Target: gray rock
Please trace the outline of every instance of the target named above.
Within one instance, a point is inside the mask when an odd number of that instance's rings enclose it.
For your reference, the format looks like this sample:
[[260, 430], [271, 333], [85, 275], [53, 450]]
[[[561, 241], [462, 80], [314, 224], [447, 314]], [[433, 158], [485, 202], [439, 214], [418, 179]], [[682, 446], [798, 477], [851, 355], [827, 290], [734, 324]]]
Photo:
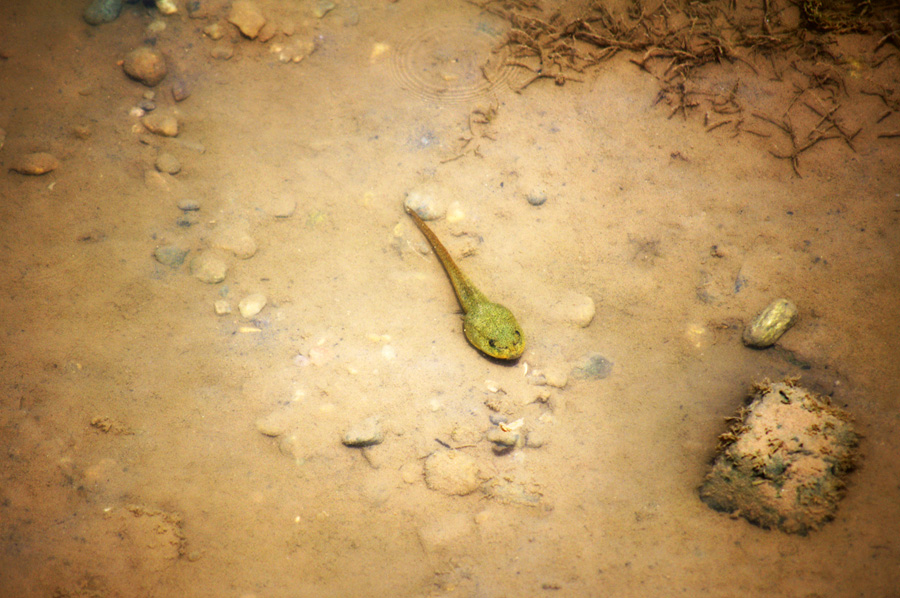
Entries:
[[157, 261], [162, 264], [174, 268], [179, 267], [184, 261], [189, 251], [174, 245], [169, 244], [158, 246], [154, 252], [154, 256]]
[[84, 11], [83, 18], [88, 24], [95, 25], [112, 22], [117, 19], [121, 12], [123, 4], [123, 0], [93, 0]]

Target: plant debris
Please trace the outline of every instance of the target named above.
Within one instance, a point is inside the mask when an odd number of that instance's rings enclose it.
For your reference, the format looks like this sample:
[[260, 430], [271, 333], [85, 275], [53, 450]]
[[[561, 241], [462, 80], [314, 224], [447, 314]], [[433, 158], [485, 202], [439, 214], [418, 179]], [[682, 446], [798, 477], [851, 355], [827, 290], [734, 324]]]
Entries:
[[[758, 3], [739, 3], [732, 0], [655, 2], [632, 0], [627, 9], [614, 12], [602, 1], [568, 3], [551, 9], [534, 0], [467, 0], [473, 4], [508, 21], [511, 27], [495, 50], [510, 49], [507, 64], [527, 71], [526, 81], [514, 89], [520, 93], [545, 78], [560, 87], [585, 81], [585, 74], [621, 52], [629, 53], [629, 61], [658, 80], [660, 89], [654, 103], [668, 107], [670, 117], [700, 114], [706, 131], [735, 137], [745, 132], [771, 142], [770, 154], [789, 163], [795, 174], [800, 177], [800, 156], [824, 141], [839, 141], [855, 152], [854, 141], [865, 126], [853, 119], [851, 95], [867, 94], [880, 97], [888, 109], [876, 122], [864, 123], [879, 127], [872, 138], [893, 139], [900, 129], [897, 92], [877, 83], [869, 90], [858, 72], [871, 72], [887, 63], [900, 64], [900, 4], [886, 0], [847, 1], [839, 0], [763, 0]], [[793, 89], [791, 100], [779, 113], [763, 114], [753, 108], [743, 93], [742, 73], [765, 79]], [[867, 56], [845, 56], [838, 47], [839, 35], [862, 34], [873, 37]], [[855, 82], [848, 86], [848, 72]], [[887, 82], [897, 80], [887, 73]]]

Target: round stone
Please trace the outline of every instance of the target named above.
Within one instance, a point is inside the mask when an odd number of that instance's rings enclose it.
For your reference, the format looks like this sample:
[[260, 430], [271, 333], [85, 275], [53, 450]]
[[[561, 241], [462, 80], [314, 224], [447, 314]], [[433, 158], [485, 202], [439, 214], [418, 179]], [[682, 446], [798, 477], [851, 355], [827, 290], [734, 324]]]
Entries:
[[142, 46], [126, 54], [123, 64], [123, 69], [128, 76], [150, 87], [158, 85], [165, 77], [167, 73], [166, 63], [162, 53], [155, 49], [147, 46]]
[[181, 165], [178, 159], [171, 153], [163, 151], [158, 156], [155, 163], [155, 166], [158, 171], [172, 175], [174, 175], [181, 171]]

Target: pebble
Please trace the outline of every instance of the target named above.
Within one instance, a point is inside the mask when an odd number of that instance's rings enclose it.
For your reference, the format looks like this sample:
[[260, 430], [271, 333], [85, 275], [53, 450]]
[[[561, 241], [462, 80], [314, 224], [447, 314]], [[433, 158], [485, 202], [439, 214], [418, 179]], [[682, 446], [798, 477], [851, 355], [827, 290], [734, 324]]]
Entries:
[[529, 204], [533, 206], [540, 206], [544, 204], [547, 200], [547, 191], [541, 188], [536, 188], [526, 193], [526, 199]]
[[158, 171], [172, 175], [178, 174], [181, 170], [181, 164], [177, 158], [171, 153], [163, 151], [159, 153], [155, 162], [155, 166]]
[[223, 299], [219, 299], [214, 302], [214, 310], [217, 315], [227, 315], [232, 313], [232, 308], [231, 303], [227, 300]]
[[232, 58], [234, 51], [233, 45], [229, 42], [222, 42], [215, 45], [210, 52], [211, 57], [218, 60], [228, 60]]
[[141, 117], [141, 122], [147, 130], [155, 134], [168, 137], [174, 137], [178, 135], [178, 120], [173, 116], [160, 113], [155, 113]]
[[433, 185], [429, 184], [409, 191], [406, 196], [404, 203], [405, 207], [415, 211], [423, 220], [428, 221], [439, 219], [445, 215], [447, 210], [443, 203], [436, 197], [439, 192]]
[[336, 4], [330, 0], [316, 0], [316, 1], [312, 9], [312, 13], [314, 17], [320, 19], [324, 17], [325, 15], [336, 7]]
[[743, 343], [749, 347], [758, 348], [766, 348], [773, 345], [797, 320], [799, 313], [797, 306], [788, 299], [780, 298], [772, 302], [753, 319], [743, 333]]
[[342, 437], [342, 442], [345, 446], [357, 448], [371, 446], [379, 444], [384, 441], [384, 433], [376, 417], [370, 417], [353, 425], [346, 431]]
[[296, 209], [296, 200], [290, 197], [276, 196], [262, 202], [259, 207], [267, 214], [276, 218], [288, 218], [292, 216]]
[[203, 28], [203, 33], [212, 40], [217, 41], [223, 38], [225, 34], [223, 26], [221, 22], [217, 22], [208, 25]]
[[199, 201], [192, 199], [183, 199], [178, 201], [177, 207], [181, 210], [185, 212], [196, 211], [200, 211], [200, 205]]
[[277, 59], [283, 63], [291, 62], [298, 63], [313, 53], [316, 48], [314, 39], [300, 39], [286, 45], [280, 44], [273, 44], [270, 48], [270, 52], [277, 54]]
[[149, 99], [145, 99], [138, 102], [138, 107], [145, 112], [151, 112], [157, 108], [155, 102]]
[[252, 0], [236, 0], [232, 5], [231, 10], [228, 15], [227, 20], [238, 28], [243, 35], [251, 39], [256, 38], [266, 21], [259, 8]]
[[3, 146], [7, 135], [7, 132], [1, 126], [0, 129], [0, 148], [1, 150]]
[[176, 102], [180, 102], [186, 99], [190, 96], [190, 90], [186, 82], [182, 79], [177, 79], [172, 83], [171, 92], [173, 98]]
[[174, 0], [156, 0], [155, 4], [156, 4], [157, 9], [161, 14], [166, 15], [176, 14], [178, 12], [178, 8]]
[[472, 493], [481, 486], [480, 469], [473, 458], [462, 452], [451, 450], [441, 450], [433, 453], [426, 459], [424, 467], [425, 482], [429, 489], [448, 495], [464, 496]]
[[498, 448], [502, 451], [518, 446], [522, 440], [521, 434], [515, 430], [505, 431], [497, 427], [489, 430], [486, 435], [486, 439], [495, 445], [495, 452]]
[[575, 367], [571, 373], [572, 377], [578, 379], [588, 379], [599, 380], [607, 378], [611, 373], [614, 364], [598, 353], [594, 353], [587, 356], [580, 365]]
[[36, 152], [23, 155], [15, 159], [10, 169], [16, 172], [27, 175], [42, 175], [50, 172], [59, 167], [60, 163], [52, 154], [44, 152]]
[[267, 22], [261, 29], [258, 34], [257, 40], [263, 43], [267, 42], [274, 38], [278, 31], [277, 26], [271, 22]]
[[155, 49], [147, 46], [142, 46], [126, 54], [123, 64], [123, 69], [128, 76], [150, 87], [158, 85], [165, 77], [167, 73], [166, 63], [162, 53]]
[[89, 24], [96, 25], [113, 22], [117, 19], [121, 12], [123, 0], [93, 0], [84, 11], [83, 16], [84, 20]]
[[202, 282], [210, 284], [214, 284], [222, 282], [225, 278], [229, 267], [225, 261], [209, 253], [201, 253], [192, 259], [190, 266], [192, 275]]
[[213, 247], [230, 252], [240, 259], [247, 259], [253, 256], [257, 251], [258, 247], [256, 242], [241, 226], [224, 226], [216, 231], [212, 237], [210, 242]]
[[157, 261], [162, 264], [174, 268], [179, 267], [184, 261], [189, 251], [172, 244], [158, 246], [154, 252], [154, 256]]
[[293, 409], [289, 407], [283, 407], [256, 421], [256, 428], [263, 435], [271, 437], [277, 437], [283, 435], [291, 428], [295, 418]]
[[239, 310], [242, 316], [243, 317], [248, 319], [253, 317], [260, 313], [265, 306], [267, 302], [266, 296], [260, 293], [254, 293], [243, 298], [239, 303]]

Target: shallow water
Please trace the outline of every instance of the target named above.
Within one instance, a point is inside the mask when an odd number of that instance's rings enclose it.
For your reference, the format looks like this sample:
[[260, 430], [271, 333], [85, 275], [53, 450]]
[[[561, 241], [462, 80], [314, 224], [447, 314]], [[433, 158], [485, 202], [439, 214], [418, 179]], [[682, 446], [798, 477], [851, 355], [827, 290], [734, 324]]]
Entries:
[[[0, 153], [1, 441], [0, 570], [9, 595], [384, 596], [734, 596], [891, 596], [900, 585], [898, 453], [900, 249], [900, 145], [882, 133], [900, 128], [879, 97], [858, 92], [864, 84], [897, 81], [898, 60], [851, 74], [843, 104], [862, 131], [852, 142], [824, 141], [800, 156], [800, 178], [783, 159], [786, 140], [756, 121], [770, 137], [705, 130], [701, 113], [684, 119], [657, 102], [658, 82], [621, 55], [561, 87], [541, 79], [516, 94], [524, 73], [489, 62], [490, 85], [471, 71], [510, 25], [468, 3], [344, 1], [319, 20], [304, 5], [259, 0], [268, 20], [296, 28], [265, 43], [240, 38], [226, 23], [232, 59], [215, 60], [202, 28], [227, 14], [226, 3], [209, 3], [209, 17], [169, 16], [155, 33], [156, 12], [128, 5], [116, 22], [94, 28], [82, 22], [83, 2], [6, 2], [0, 10], [0, 126], [8, 133]], [[722, 432], [755, 381], [792, 376], [854, 414], [863, 458], [834, 520], [805, 538], [763, 529], [705, 507], [696, 493]], [[466, 343], [453, 290], [402, 207], [407, 191], [429, 188], [454, 216], [431, 225], [483, 293], [513, 310], [529, 338], [525, 355], [512, 366], [487, 360]], [[178, 116], [178, 138], [149, 135], [132, 112], [148, 89], [125, 76], [116, 61], [151, 36], [168, 58], [170, 73], [153, 98], [158, 110]], [[794, 90], [739, 62], [698, 71], [702, 84], [729, 89], [738, 77], [746, 109], [776, 115]], [[490, 491], [447, 496], [425, 485], [424, 459], [447, 444], [471, 458]], [[753, 351], [741, 345], [742, 324], [781, 295], [800, 306], [800, 321], [771, 350]], [[215, 249], [230, 268], [222, 284], [204, 284], [191, 275], [189, 261], [225, 238], [253, 239], [258, 250], [246, 260]], [[544, 442], [497, 454], [483, 437], [493, 420], [518, 421]], [[535, 384], [538, 369], [558, 381], [591, 354], [612, 364], [601, 380], [569, 377], [563, 387]], [[18, 155], [49, 150], [62, 164], [50, 174], [32, 177], [8, 171]], [[368, 449], [346, 448], [340, 438], [352, 425], [375, 416], [385, 441]], [[317, 50], [299, 63], [282, 63], [271, 47], [313, 39]], [[154, 260], [154, 249], [168, 243], [189, 250], [186, 263], [173, 269]], [[872, 56], [873, 39], [846, 35], [837, 47], [848, 56]], [[237, 304], [253, 292], [268, 298], [258, 316], [242, 318]], [[153, 165], [162, 150], [183, 164], [178, 175], [160, 175]], [[191, 97], [176, 104], [169, 91], [176, 77], [190, 85]], [[578, 325], [588, 297], [597, 310], [589, 326]], [[199, 202], [198, 212], [178, 210], [185, 198]], [[233, 312], [216, 315], [221, 299]]]

